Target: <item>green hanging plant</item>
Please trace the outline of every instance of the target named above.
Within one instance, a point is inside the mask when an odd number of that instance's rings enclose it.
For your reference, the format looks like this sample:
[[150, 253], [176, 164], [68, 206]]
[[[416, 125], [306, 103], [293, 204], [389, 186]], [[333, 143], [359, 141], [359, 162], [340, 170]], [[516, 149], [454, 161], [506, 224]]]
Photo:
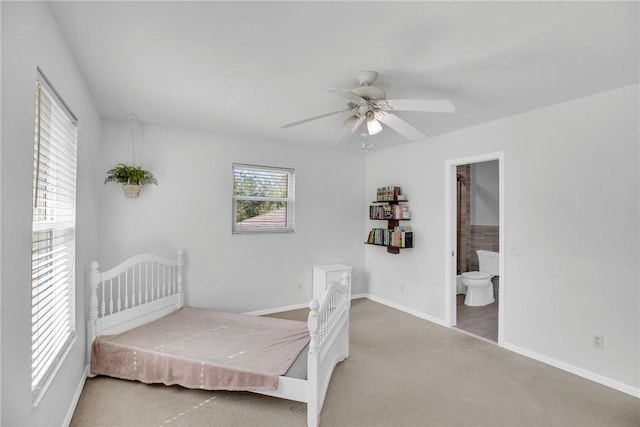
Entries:
[[[149, 171], [145, 170], [138, 166], [131, 166], [123, 163], [119, 163], [113, 168], [108, 171], [104, 183], [113, 182], [123, 184], [123, 189], [126, 197], [135, 198], [139, 196], [140, 186], [151, 184], [157, 185], [157, 181], [154, 175]], [[132, 153], [132, 164], [135, 164], [135, 123], [139, 120], [134, 113], [130, 113], [131, 123]]]
[[114, 182], [123, 184], [123, 190], [127, 198], [136, 198], [139, 196], [140, 186], [144, 185], [153, 184], [157, 185], [157, 181], [152, 173], [137, 166], [131, 166], [121, 163], [120, 163], [107, 172], [107, 176], [105, 179], [104, 184], [110, 182]]
[[120, 163], [107, 172], [107, 176], [104, 183], [113, 182], [132, 185], [144, 185], [153, 184], [157, 185], [157, 181], [153, 174], [149, 171], [145, 170], [138, 166], [131, 166], [121, 163]]

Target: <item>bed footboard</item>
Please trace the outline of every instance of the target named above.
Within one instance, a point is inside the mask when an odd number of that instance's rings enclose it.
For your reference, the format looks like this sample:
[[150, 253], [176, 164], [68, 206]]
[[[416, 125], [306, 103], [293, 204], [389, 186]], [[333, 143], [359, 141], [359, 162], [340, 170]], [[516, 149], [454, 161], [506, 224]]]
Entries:
[[311, 300], [308, 324], [311, 338], [309, 346], [308, 363], [308, 379], [309, 383], [307, 409], [308, 426], [313, 427], [318, 425], [319, 417], [332, 373], [337, 363], [346, 359], [349, 355], [349, 319], [351, 291], [348, 275], [344, 274], [339, 282], [332, 282], [327, 289], [321, 303], [316, 300]]
[[102, 273], [97, 262], [91, 262], [89, 313], [87, 328], [87, 362], [91, 361], [91, 347], [96, 336], [103, 334], [116, 334], [159, 318], [183, 306], [184, 301], [182, 271], [184, 263], [182, 250], [174, 260], [151, 254], [137, 255]]

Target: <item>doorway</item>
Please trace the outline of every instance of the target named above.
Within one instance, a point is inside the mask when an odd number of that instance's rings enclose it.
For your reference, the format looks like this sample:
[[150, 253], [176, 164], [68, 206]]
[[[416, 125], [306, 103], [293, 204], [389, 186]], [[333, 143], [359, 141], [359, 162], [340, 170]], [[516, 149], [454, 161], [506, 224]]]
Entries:
[[[445, 315], [445, 322], [452, 327], [456, 327], [498, 343], [501, 347], [503, 342], [505, 294], [504, 259], [504, 152], [499, 152], [449, 160], [445, 162]], [[464, 306], [464, 286], [461, 286], [461, 272], [478, 271], [478, 262], [477, 249], [486, 250], [499, 253], [498, 277], [494, 278], [495, 294], [495, 303], [479, 307]], [[487, 188], [482, 189], [478, 184], [474, 185], [473, 180], [488, 182], [487, 173], [494, 175], [497, 168], [497, 190], [488, 189], [498, 194], [487, 194]], [[487, 209], [482, 198], [490, 199], [497, 198], [497, 209], [493, 208]], [[486, 221], [492, 225], [475, 225]], [[472, 196], [472, 185], [476, 194]], [[479, 203], [474, 209], [473, 202]]]

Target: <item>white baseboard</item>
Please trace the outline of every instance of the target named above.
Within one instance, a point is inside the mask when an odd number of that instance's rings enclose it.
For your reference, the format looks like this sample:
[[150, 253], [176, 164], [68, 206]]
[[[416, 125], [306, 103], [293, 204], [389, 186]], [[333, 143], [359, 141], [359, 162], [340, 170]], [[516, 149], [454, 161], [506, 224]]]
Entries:
[[[242, 313], [244, 314], [260, 316], [289, 311], [306, 308], [309, 308], [309, 302], [301, 303], [287, 306], [283, 306], [274, 308], [259, 310], [248, 312]], [[351, 296], [351, 299], [366, 298], [368, 294], [357, 294]]]
[[368, 294], [361, 294], [366, 298], [378, 303], [385, 305], [398, 310], [414, 316], [437, 324], [441, 326], [450, 327], [444, 320], [405, 306]]
[[552, 358], [509, 343], [504, 343], [503, 348], [557, 368], [611, 388], [640, 399], [640, 389], [592, 372]]
[[66, 415], [62, 425], [65, 427], [70, 425], [71, 420], [75, 411], [76, 407], [80, 397], [86, 381], [86, 379], [89, 373], [89, 365], [87, 365], [84, 370], [80, 382], [77, 387]]
[[292, 305], [273, 308], [253, 311], [243, 313], [243, 314], [259, 316], [288, 311], [300, 309], [307, 308], [309, 307], [309, 303], [301, 303]]

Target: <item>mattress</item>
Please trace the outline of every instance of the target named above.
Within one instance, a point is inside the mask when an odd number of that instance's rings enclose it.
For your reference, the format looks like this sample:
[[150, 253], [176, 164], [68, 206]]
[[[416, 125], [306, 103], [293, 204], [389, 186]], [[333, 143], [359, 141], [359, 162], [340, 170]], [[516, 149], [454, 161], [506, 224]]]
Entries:
[[157, 320], [117, 335], [98, 336], [92, 345], [91, 373], [139, 381], [146, 383], [178, 384], [186, 387], [213, 390], [276, 390], [278, 377], [286, 374], [299, 378], [306, 375], [306, 351], [301, 352], [309, 343], [309, 335], [306, 322], [228, 313], [185, 307]]
[[308, 357], [309, 345], [307, 344], [303, 350], [299, 354], [290, 367], [284, 375], [284, 376], [298, 379], [307, 380], [307, 361]]

